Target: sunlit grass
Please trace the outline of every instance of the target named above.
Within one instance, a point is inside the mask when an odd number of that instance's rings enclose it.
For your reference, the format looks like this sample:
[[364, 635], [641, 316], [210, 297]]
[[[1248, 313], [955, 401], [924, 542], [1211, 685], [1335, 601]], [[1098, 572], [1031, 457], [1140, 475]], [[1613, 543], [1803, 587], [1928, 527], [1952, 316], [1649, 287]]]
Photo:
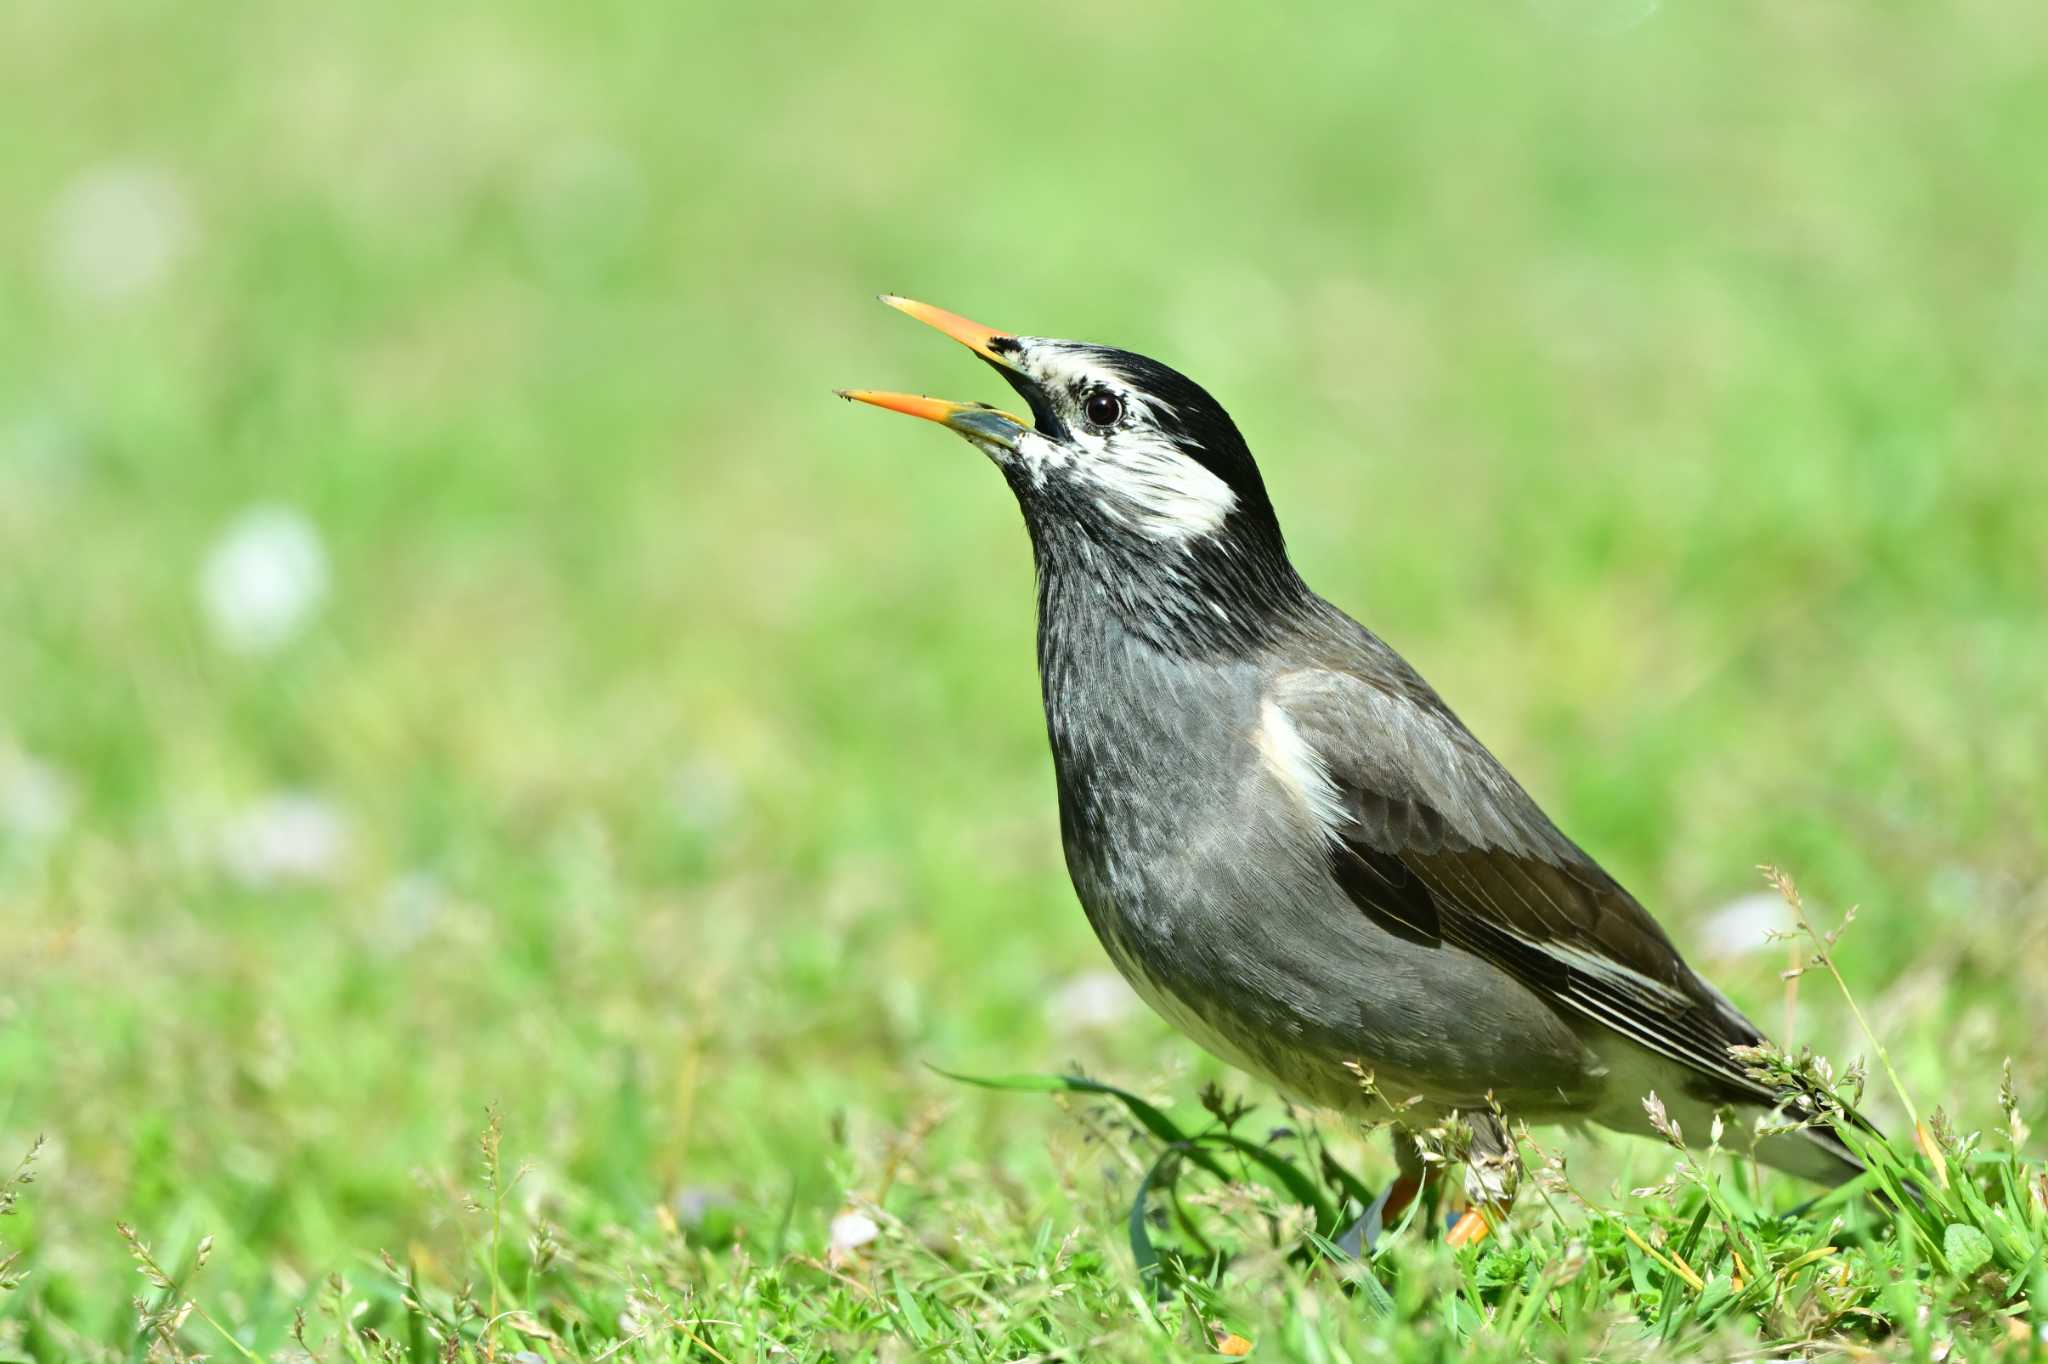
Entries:
[[[1203, 1349], [1218, 1324], [1272, 1356], [1658, 1354], [1679, 1338], [1714, 1358], [1762, 1348], [1987, 1349], [2037, 1312], [2038, 1198], [1999, 1153], [2047, 1112], [2048, 770], [2047, 414], [2038, 19], [2010, 7], [1520, 5], [1504, 7], [974, 7], [924, 15], [850, 6], [112, 6], [27, 0], [0, 9], [0, 594], [0, 1167], [49, 1137], [1, 1237], [0, 1358], [236, 1352], [196, 1314], [153, 1334], [188, 1299], [255, 1351], [379, 1357], [436, 1358], [436, 1332], [491, 1356], [634, 1357], [1157, 1355]], [[1198, 1125], [1207, 1082], [1261, 1103], [1250, 1137], [1295, 1121], [1113, 991], [1062, 868], [1032, 655], [1027, 548], [999, 480], [953, 441], [854, 415], [828, 395], [848, 383], [997, 398], [993, 375], [870, 300], [893, 288], [1020, 329], [1092, 337], [1158, 354], [1211, 386], [1252, 437], [1304, 573], [1411, 656], [1573, 835], [1653, 907], [1699, 966], [1791, 1048], [1876, 1060], [1849, 1010], [1743, 923], [1757, 862], [1789, 866], [1829, 925], [1859, 906], [1839, 967], [1928, 1128], [1924, 1144], [1888, 1081], [1867, 1096], [1905, 1168], [1939, 1150], [1953, 1180], [1890, 1226], [1859, 1202], [1786, 1217], [1813, 1190], [1711, 1161], [1655, 1198], [1679, 1153], [1539, 1131], [1587, 1203], [1525, 1204], [1500, 1242], [1460, 1259], [1414, 1227], [1387, 1250], [1388, 1318], [1297, 1261], [1285, 1200], [1213, 1187], [1236, 1250], [1155, 1304], [1128, 1251], [1128, 1213], [1153, 1149], [1089, 1105], [968, 1089], [938, 1075], [1086, 1072]], [[1386, 1177], [1383, 1148], [1318, 1128], [1366, 1185]], [[474, 1145], [495, 1104], [505, 1152], [498, 1191], [484, 1188]], [[173, 1290], [151, 1287], [115, 1227], [129, 1225]], [[833, 1218], [851, 1209], [878, 1234], [835, 1249]]]

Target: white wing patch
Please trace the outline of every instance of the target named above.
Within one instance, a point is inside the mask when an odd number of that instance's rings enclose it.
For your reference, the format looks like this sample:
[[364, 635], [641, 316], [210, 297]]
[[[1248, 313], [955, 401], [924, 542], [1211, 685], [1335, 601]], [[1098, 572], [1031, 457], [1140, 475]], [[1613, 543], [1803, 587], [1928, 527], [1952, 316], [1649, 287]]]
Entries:
[[1320, 716], [1340, 717], [1344, 731], [1332, 742], [1345, 743], [1342, 734], [1354, 730], [1376, 736], [1373, 748], [1350, 743], [1348, 762], [1363, 785], [1403, 799], [1418, 800], [1439, 812], [1454, 833], [1475, 846], [1533, 853], [1545, 851], [1529, 830], [1543, 821], [1531, 802], [1469, 736], [1461, 734], [1451, 722], [1408, 699], [1393, 695], [1348, 674], [1314, 668], [1284, 674], [1274, 682], [1273, 693], [1283, 708], [1293, 706], [1309, 716], [1310, 729], [1318, 729]]
[[1351, 819], [1325, 764], [1276, 702], [1268, 698], [1262, 704], [1260, 725], [1255, 739], [1270, 769], [1286, 788], [1294, 793], [1326, 838], [1334, 840]]

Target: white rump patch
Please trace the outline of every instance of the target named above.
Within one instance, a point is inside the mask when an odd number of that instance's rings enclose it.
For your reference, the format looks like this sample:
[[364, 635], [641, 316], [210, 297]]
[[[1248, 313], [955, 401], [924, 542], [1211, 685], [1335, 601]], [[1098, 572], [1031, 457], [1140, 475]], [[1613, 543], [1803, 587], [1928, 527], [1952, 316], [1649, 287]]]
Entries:
[[1326, 837], [1333, 838], [1352, 822], [1326, 766], [1277, 703], [1268, 698], [1261, 705], [1261, 722], [1255, 739], [1268, 765], [1281, 782], [1298, 797]]

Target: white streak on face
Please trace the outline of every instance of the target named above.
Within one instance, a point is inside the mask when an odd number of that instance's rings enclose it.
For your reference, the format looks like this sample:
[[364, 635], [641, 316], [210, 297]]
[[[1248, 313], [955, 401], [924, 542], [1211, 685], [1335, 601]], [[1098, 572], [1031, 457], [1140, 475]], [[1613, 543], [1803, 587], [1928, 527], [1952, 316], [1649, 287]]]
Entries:
[[1128, 377], [1090, 352], [1042, 338], [1022, 338], [1021, 365], [1067, 408], [1073, 396], [1100, 389], [1117, 395], [1127, 414], [1118, 429], [1106, 433], [1088, 425], [1078, 411], [1066, 411], [1070, 445], [1027, 438], [1019, 452], [1029, 463], [1034, 486], [1042, 486], [1049, 470], [1067, 469], [1094, 489], [1096, 505], [1105, 516], [1152, 539], [1183, 541], [1217, 532], [1236, 505], [1236, 495], [1223, 479], [1183, 451], [1157, 427], [1160, 420], [1174, 415], [1170, 405], [1137, 389]]
[[1045, 338], [1020, 337], [1024, 368], [1043, 384], [1057, 392], [1080, 392], [1099, 387], [1116, 393], [1133, 415], [1152, 418], [1171, 417], [1176, 413], [1173, 406], [1154, 396], [1136, 390], [1127, 376], [1090, 351], [1075, 348], [1071, 343]]
[[1179, 450], [1155, 430], [1125, 428], [1105, 438], [1088, 434], [1077, 437], [1085, 452], [1076, 472], [1102, 491], [1096, 501], [1103, 511], [1155, 540], [1180, 540], [1216, 533], [1236, 505], [1236, 495], [1220, 477]]
[[1352, 822], [1325, 764], [1276, 702], [1268, 698], [1262, 704], [1260, 725], [1254, 738], [1270, 770], [1301, 802], [1324, 836], [1333, 840]]

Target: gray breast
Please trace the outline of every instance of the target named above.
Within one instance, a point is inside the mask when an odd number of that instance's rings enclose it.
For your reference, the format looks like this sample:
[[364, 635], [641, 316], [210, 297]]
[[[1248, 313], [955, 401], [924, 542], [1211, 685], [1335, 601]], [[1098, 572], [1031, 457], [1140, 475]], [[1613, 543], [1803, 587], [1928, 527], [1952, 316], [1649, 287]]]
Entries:
[[1322, 833], [1300, 793], [1277, 774], [1259, 739], [1265, 674], [1257, 661], [1202, 662], [1167, 656], [1107, 623], [1086, 639], [1068, 634], [1043, 652], [1048, 726], [1058, 774], [1065, 853], [1077, 893], [1112, 960], [1155, 1009], [1205, 1048], [1300, 1098], [1344, 1110], [1364, 1105], [1348, 1060], [1374, 1072], [1384, 1093], [1452, 1106], [1478, 1104], [1489, 1089], [1535, 1115], [1597, 1084], [1598, 1068], [1573, 1027], [1512, 979], [1456, 949], [1407, 941], [1381, 930], [1354, 907], [1330, 876]]

